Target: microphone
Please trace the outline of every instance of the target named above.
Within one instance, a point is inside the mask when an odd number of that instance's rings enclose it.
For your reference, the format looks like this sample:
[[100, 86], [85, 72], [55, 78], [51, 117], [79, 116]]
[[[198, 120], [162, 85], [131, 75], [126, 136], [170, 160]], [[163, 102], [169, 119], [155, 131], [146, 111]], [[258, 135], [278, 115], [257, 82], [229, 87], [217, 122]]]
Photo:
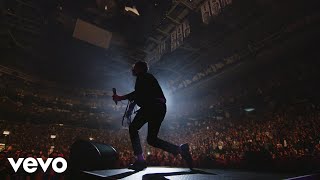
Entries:
[[[112, 88], [113, 94], [113, 95], [117, 95], [116, 90], [116, 88]], [[116, 105], [117, 105], [117, 101], [114, 101]]]

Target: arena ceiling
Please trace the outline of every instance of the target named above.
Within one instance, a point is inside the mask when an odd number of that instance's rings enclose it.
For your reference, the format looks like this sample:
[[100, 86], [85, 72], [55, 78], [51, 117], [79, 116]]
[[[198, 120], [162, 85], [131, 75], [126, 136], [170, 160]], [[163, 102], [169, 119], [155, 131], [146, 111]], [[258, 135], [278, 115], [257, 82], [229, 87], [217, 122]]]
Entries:
[[[132, 1], [100, 0], [57, 0], [48, 2], [39, 0], [5, 0], [1, 5], [1, 26], [0, 30], [1, 42], [1, 61], [2, 66], [12, 68], [31, 75], [44, 82], [61, 86], [79, 87], [97, 89], [109, 89], [113, 87], [128, 89], [128, 81], [132, 80], [130, 76], [130, 67], [135, 61], [145, 60], [150, 62], [152, 72], [165, 84], [172, 84], [178, 86], [185, 80], [192, 79], [195, 75], [214, 63], [218, 63], [235, 54], [244, 60], [253, 55], [262, 47], [261, 43], [277, 44], [279, 39], [275, 38], [284, 28], [293, 24], [306, 16], [312, 16], [316, 13], [317, 1], [306, 2], [287, 0], [282, 1], [270, 0], [233, 0], [231, 5], [223, 9], [221, 13], [207, 24], [202, 22], [200, 7], [205, 1], [201, 0], [136, 0]], [[79, 40], [72, 37], [75, 23], [78, 18], [113, 33], [109, 48], [101, 48]], [[170, 36], [177, 26], [181, 25], [187, 19], [190, 26], [190, 34], [179, 47], [171, 52], [170, 45]], [[155, 53], [162, 42], [167, 42], [166, 50], [160, 56]], [[123, 10], [124, 7], [134, 7], [140, 12], [139, 16]]]

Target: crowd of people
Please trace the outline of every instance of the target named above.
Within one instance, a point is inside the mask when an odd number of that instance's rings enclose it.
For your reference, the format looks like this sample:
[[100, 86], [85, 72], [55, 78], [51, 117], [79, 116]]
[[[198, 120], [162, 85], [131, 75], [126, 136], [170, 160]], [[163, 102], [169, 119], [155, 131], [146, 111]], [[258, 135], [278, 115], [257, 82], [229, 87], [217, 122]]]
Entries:
[[[266, 161], [260, 161], [261, 164], [259, 168], [266, 166], [272, 167], [293, 168], [309, 167], [312, 165], [320, 165], [320, 111], [319, 107], [309, 105], [304, 108], [298, 106], [291, 110], [275, 113], [266, 114], [263, 118], [260, 119], [248, 116], [241, 118], [232, 118], [219, 120], [210, 118], [206, 118], [199, 120], [188, 120], [184, 121], [170, 120], [166, 120], [163, 127], [160, 132], [160, 137], [169, 140], [175, 144], [179, 144], [189, 142], [192, 154], [196, 167], [226, 167], [239, 168], [257, 164], [254, 158], [258, 161], [262, 158]], [[119, 152], [119, 167], [125, 167], [133, 161], [133, 154], [127, 129], [110, 130], [106, 129], [75, 128], [62, 125], [44, 125], [22, 124], [13, 124], [6, 122], [2, 122], [0, 130], [6, 130], [10, 132], [6, 140], [6, 149], [2, 152], [2, 156], [8, 157], [13, 154], [20, 156], [26, 156], [27, 155], [48, 157], [53, 153], [68, 158], [70, 146], [78, 139], [91, 140], [112, 145]], [[149, 165], [166, 166], [185, 166], [180, 157], [168, 154], [147, 145], [146, 141], [143, 141], [145, 155]], [[146, 129], [141, 130], [142, 139], [146, 140]], [[1, 163], [8, 163], [5, 159]], [[55, 138], [50, 137], [55, 134]]]
[[[315, 65], [298, 62], [291, 62], [290, 65], [285, 64], [273, 67], [272, 73], [263, 71], [257, 76], [246, 76], [234, 83], [227, 85], [222, 85], [213, 89], [203, 98], [187, 95], [187, 101], [181, 101], [167, 109], [168, 113], [159, 134], [161, 138], [170, 141], [175, 144], [189, 143], [193, 159], [196, 167], [217, 168], [252, 168], [295, 171], [300, 170], [316, 170], [316, 167], [320, 167], [320, 110], [317, 79], [319, 73]], [[0, 113], [1, 117], [0, 128], [1, 132], [10, 131], [9, 135], [4, 136], [0, 139], [6, 146], [0, 153], [0, 180], [11, 175], [16, 176], [7, 160], [8, 156], [14, 158], [31, 156], [45, 159], [52, 156], [61, 156], [69, 159], [70, 147], [77, 139], [84, 139], [112, 145], [118, 151], [119, 157], [118, 167], [126, 167], [134, 161], [128, 130], [119, 126], [120, 122], [110, 114], [119, 114], [125, 107], [121, 104], [116, 107], [110, 106], [111, 98], [103, 104], [103, 93], [100, 98], [90, 97], [65, 98], [61, 96], [46, 96], [29, 87], [28, 83], [18, 80], [6, 75], [0, 75], [1, 108]], [[149, 166], [165, 166], [186, 167], [180, 156], [174, 156], [148, 145], [146, 141], [146, 129], [144, 128], [140, 131], [145, 156]], [[55, 176], [55, 174], [38, 172], [37, 176]], [[251, 112], [245, 110], [249, 107], [251, 108]], [[95, 126], [88, 126], [89, 122]]]
[[[320, 88], [317, 82], [317, 78], [320, 75], [318, 69], [320, 65], [309, 60], [301, 61], [303, 60], [293, 60], [289, 63], [285, 62], [280, 62], [277, 64], [272, 64], [248, 73], [239, 73], [237, 77], [226, 79], [222, 82], [217, 79], [217, 83], [213, 84], [203, 85], [199, 87], [200, 90], [196, 89], [188, 94], [181, 94], [180, 103], [176, 106], [174, 108], [178, 115], [191, 116], [203, 116], [204, 113], [208, 116], [224, 116], [227, 114], [237, 116], [245, 111], [242, 111], [247, 108], [254, 108], [260, 112], [273, 112], [279, 109], [289, 108], [292, 104], [296, 104], [302, 102], [310, 102], [316, 104], [320, 102], [319, 92]], [[199, 95], [198, 93], [202, 88], [204, 93]], [[201, 96], [199, 97], [194, 97], [192, 96]]]
[[[2, 119], [14, 119], [20, 121], [38, 123], [36, 122], [45, 123], [62, 123], [60, 122], [81, 126], [107, 126], [111, 123], [112, 115], [115, 111], [126, 107], [115, 107], [106, 92], [97, 92], [93, 95], [91, 93], [84, 90], [77, 92], [71, 89], [66, 89], [67, 92], [62, 93], [63, 90], [55, 88], [50, 88], [29, 82], [14, 76], [0, 73], [0, 113]], [[66, 94], [70, 94], [67, 97]]]

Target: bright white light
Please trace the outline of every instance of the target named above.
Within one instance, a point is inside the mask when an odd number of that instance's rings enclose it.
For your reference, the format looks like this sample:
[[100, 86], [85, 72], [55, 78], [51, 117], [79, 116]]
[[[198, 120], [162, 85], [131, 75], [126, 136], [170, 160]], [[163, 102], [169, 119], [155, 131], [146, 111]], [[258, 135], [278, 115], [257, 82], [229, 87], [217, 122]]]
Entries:
[[63, 126], [63, 124], [59, 124], [59, 126]]
[[10, 133], [10, 131], [5, 131], [7, 130], [3, 131], [4, 136], [5, 135], [9, 135]]
[[107, 11], [108, 9], [107, 4], [104, 9]]
[[94, 140], [94, 138], [90, 137], [89, 138], [90, 141]]
[[245, 108], [244, 110], [247, 112], [251, 112], [255, 110], [254, 108]]
[[148, 150], [147, 154], [150, 155], [151, 154]]
[[55, 139], [56, 137], [56, 135], [51, 135], [50, 137], [51, 139]]
[[141, 16], [140, 15], [138, 11], [135, 7], [129, 7], [125, 6], [125, 11], [129, 11], [137, 15], [137, 16]]

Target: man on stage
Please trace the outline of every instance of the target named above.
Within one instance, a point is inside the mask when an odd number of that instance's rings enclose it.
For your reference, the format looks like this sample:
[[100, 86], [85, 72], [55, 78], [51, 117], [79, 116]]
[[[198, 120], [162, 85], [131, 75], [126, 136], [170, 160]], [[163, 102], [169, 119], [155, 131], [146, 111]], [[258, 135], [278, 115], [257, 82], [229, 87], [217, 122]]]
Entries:
[[158, 134], [161, 124], [164, 119], [166, 112], [166, 99], [160, 86], [156, 78], [152, 74], [148, 73], [148, 66], [146, 62], [138, 61], [140, 62], [135, 63], [132, 69], [133, 76], [136, 76], [135, 91], [123, 96], [113, 95], [113, 101], [119, 101], [128, 99], [130, 101], [134, 101], [140, 108], [131, 124], [129, 125], [129, 129], [130, 137], [134, 153], [137, 159], [134, 163], [129, 165], [129, 169], [137, 170], [137, 171], [145, 169], [147, 167], [146, 162], [144, 158], [140, 141], [139, 136], [139, 130], [144, 124], [148, 123], [148, 131], [147, 140], [148, 144], [154, 147], [159, 148], [172, 154], [176, 155], [180, 154], [187, 163], [190, 169], [193, 169], [192, 162], [192, 158], [190, 153], [188, 144], [183, 144], [179, 146], [175, 145], [163, 140], [158, 138]]

